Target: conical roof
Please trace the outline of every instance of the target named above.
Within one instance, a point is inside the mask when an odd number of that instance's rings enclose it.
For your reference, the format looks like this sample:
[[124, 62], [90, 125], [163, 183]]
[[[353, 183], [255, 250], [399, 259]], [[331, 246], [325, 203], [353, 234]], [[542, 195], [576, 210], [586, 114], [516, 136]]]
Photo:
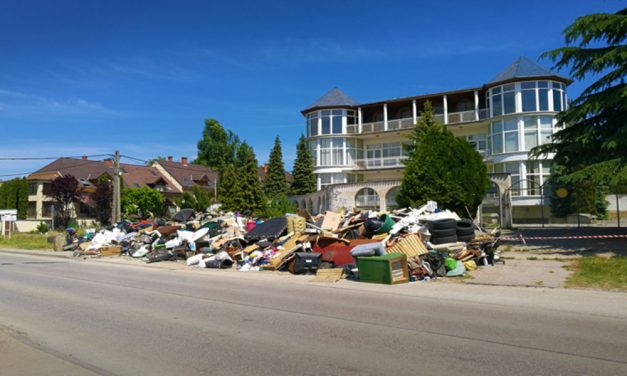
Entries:
[[347, 107], [353, 107], [358, 105], [358, 102], [357, 102], [337, 87], [334, 87], [311, 105], [302, 112], [304, 112], [318, 108], [324, 108]]
[[552, 76], [561, 78], [567, 81], [569, 80], [550, 70], [545, 68], [524, 56], [521, 56], [492, 79], [487, 85], [508, 81], [520, 78], [533, 77], [548, 77]]

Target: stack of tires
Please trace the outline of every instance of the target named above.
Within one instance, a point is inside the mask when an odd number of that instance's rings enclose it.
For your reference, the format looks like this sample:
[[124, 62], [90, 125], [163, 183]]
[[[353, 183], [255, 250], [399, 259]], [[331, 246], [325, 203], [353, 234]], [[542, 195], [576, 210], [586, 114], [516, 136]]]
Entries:
[[464, 219], [456, 222], [456, 231], [457, 241], [467, 243], [471, 241], [475, 238], [475, 230], [474, 223], [468, 219]]
[[429, 230], [431, 234], [430, 242], [433, 244], [437, 244], [454, 243], [458, 241], [457, 228], [457, 221], [454, 219], [440, 219], [429, 223]]

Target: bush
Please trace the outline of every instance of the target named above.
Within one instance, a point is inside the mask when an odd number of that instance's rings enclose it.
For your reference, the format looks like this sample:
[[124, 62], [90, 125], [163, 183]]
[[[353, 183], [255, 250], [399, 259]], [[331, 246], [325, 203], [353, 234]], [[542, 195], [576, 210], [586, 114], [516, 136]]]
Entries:
[[48, 226], [44, 222], [40, 222], [40, 223], [36, 228], [37, 232], [44, 234], [48, 232], [49, 230]]
[[266, 205], [260, 210], [259, 215], [263, 218], [270, 218], [281, 217], [288, 213], [296, 213], [298, 209], [296, 205], [288, 199], [288, 197], [284, 194], [279, 194], [278, 196], [266, 203]]

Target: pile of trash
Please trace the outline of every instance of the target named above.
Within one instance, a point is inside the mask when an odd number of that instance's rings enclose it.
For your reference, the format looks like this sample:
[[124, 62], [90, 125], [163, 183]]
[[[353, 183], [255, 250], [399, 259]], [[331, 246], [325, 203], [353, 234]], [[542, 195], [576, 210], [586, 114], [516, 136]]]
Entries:
[[438, 209], [436, 202], [430, 202], [420, 208], [408, 208], [386, 213], [367, 211], [336, 212], [328, 211], [324, 215], [312, 216], [305, 211], [263, 221], [241, 216], [237, 213], [195, 213], [189, 208], [179, 212], [168, 222], [162, 220], [135, 222], [122, 222], [97, 231], [90, 231], [82, 238], [68, 232], [68, 249], [74, 250], [74, 256], [92, 257], [122, 255], [143, 260], [148, 263], [183, 259], [189, 267], [221, 269], [235, 269], [241, 272], [272, 271], [286, 270], [294, 274], [318, 274], [337, 280], [342, 277], [367, 282], [394, 284], [418, 280], [431, 280], [441, 277], [460, 276], [479, 267], [500, 261], [498, 255], [499, 231], [488, 232], [469, 220], [460, 218], [453, 212]]

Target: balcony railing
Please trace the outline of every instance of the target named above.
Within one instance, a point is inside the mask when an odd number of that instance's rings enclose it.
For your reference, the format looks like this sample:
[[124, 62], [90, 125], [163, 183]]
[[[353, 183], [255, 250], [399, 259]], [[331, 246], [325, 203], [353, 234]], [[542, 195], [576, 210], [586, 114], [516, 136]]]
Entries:
[[[479, 119], [476, 118], [474, 110], [451, 113], [448, 114], [448, 124], [456, 124], [481, 120], [487, 118], [488, 114], [486, 109], [479, 109]], [[363, 123], [361, 132], [359, 132], [359, 124], [352, 124], [347, 126], [347, 134], [360, 134], [380, 132], [386, 131], [384, 121], [373, 122]], [[387, 131], [406, 130], [414, 127], [414, 123], [413, 118], [404, 118], [400, 119], [388, 119]], [[434, 116], [439, 122], [444, 122], [444, 114], [435, 114]]]
[[394, 168], [404, 167], [403, 160], [407, 159], [406, 155], [399, 157], [393, 157], [375, 158], [356, 160], [355, 159], [354, 166], [357, 169], [364, 170], [371, 169]]

